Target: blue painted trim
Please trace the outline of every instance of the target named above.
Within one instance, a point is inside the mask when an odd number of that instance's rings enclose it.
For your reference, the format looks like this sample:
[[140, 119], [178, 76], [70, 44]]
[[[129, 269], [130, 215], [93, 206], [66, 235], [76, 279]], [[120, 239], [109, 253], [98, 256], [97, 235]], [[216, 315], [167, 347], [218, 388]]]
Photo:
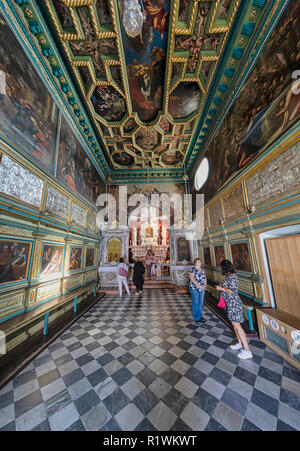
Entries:
[[47, 335], [48, 331], [49, 316], [49, 312], [47, 312], [44, 317], [44, 325], [43, 334], [44, 336]]
[[263, 302], [248, 294], [241, 291], [239, 291], [240, 294], [246, 297], [259, 304], [263, 306], [267, 306], [269, 305], [265, 302]]
[[[45, 216], [41, 217], [41, 215], [32, 216], [14, 209], [18, 207], [11, 208], [4, 205], [1, 205], [1, 208], [4, 210], [15, 213], [22, 216], [30, 219], [34, 218], [36, 221], [37, 219], [42, 220], [46, 224], [50, 224], [59, 227], [68, 231], [69, 232], [73, 232], [80, 235], [85, 238], [89, 238], [97, 243], [99, 240], [99, 235], [95, 234], [93, 236], [91, 232], [86, 232], [85, 229], [75, 228], [65, 225], [58, 220], [55, 222], [50, 220]], [[12, 225], [21, 229], [33, 231], [35, 230], [35, 227], [30, 226], [11, 221], [1, 221], [0, 219], [0, 224], [4, 225], [8, 225], [8, 224]], [[57, 236], [57, 233], [53, 232], [54, 231], [49, 231], [45, 228], [41, 227], [39, 231], [52, 235]], [[67, 237], [67, 234], [63, 235]], [[1, 198], [0, 203], [1, 204]]]
[[254, 331], [254, 328], [253, 323], [251, 310], [247, 309], [247, 314], [248, 318], [249, 328], [251, 331]]
[[77, 311], [77, 305], [78, 297], [75, 297], [74, 300], [74, 313], [78, 312]]
[[20, 314], [28, 312], [33, 310], [41, 305], [42, 305], [63, 295], [65, 295], [72, 292], [73, 291], [80, 288], [83, 288], [88, 285], [92, 283], [94, 281], [90, 281], [86, 283], [86, 284], [78, 286], [75, 287], [70, 290], [67, 291], [39, 302], [40, 303], [38, 303], [31, 307], [25, 308], [12, 314], [0, 319], [0, 323], [1, 323], [10, 319]]

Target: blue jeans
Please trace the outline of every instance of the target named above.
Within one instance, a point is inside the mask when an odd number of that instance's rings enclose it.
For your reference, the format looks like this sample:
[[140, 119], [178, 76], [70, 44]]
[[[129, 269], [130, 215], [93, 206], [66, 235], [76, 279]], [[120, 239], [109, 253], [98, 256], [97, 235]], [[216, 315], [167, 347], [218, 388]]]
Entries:
[[205, 291], [200, 291], [190, 288], [190, 292], [192, 299], [192, 307], [193, 317], [195, 321], [199, 321], [200, 318], [202, 318], [202, 308], [204, 299]]

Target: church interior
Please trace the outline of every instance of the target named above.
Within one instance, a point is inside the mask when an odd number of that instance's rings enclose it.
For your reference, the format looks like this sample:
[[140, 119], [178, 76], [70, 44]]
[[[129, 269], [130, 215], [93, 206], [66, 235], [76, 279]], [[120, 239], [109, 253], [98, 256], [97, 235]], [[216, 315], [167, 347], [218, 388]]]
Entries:
[[[300, 1], [294, 0], [42, 0], [1, 0], [0, 5], [0, 431], [157, 431], [193, 432], [198, 431], [300, 431], [300, 421], [300, 79]], [[234, 291], [243, 317], [242, 328], [249, 344], [251, 358], [241, 358], [233, 346], [243, 347], [230, 314], [229, 300], [224, 310], [218, 306], [224, 276], [223, 261], [231, 261], [239, 287]], [[203, 321], [195, 320], [191, 276], [199, 259], [205, 279]], [[139, 260], [145, 267], [143, 288], [136, 285], [135, 269]]]

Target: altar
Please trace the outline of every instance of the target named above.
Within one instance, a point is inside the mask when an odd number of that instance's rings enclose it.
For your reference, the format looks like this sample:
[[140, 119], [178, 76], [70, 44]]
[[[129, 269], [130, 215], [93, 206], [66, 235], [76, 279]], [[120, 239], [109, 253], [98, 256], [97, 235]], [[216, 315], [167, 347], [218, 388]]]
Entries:
[[[156, 264], [170, 263], [169, 236], [169, 232], [168, 228], [169, 224], [167, 220], [159, 218], [154, 218], [150, 223], [146, 220], [136, 221], [132, 220], [130, 224], [129, 239], [129, 258], [131, 263], [136, 259], [138, 259], [145, 262], [147, 254], [149, 250], [153, 253], [156, 258]], [[169, 271], [159, 269], [160, 274], [164, 274]]]

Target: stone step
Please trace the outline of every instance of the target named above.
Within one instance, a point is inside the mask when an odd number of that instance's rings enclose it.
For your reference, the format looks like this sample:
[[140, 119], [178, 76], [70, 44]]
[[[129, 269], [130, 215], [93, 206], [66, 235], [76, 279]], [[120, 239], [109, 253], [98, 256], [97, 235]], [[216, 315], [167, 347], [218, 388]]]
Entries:
[[[163, 289], [161, 288], [168, 289], [173, 289], [173, 285], [170, 284], [169, 281], [163, 280], [146, 280], [144, 284], [143, 289], [151, 289], [156, 288]], [[118, 287], [101, 287], [96, 291], [99, 293], [105, 293], [109, 295], [119, 295], [119, 292]], [[130, 291], [135, 291], [135, 286], [133, 282], [129, 280], [128, 284]], [[124, 293], [124, 289], [123, 287], [123, 291]]]

